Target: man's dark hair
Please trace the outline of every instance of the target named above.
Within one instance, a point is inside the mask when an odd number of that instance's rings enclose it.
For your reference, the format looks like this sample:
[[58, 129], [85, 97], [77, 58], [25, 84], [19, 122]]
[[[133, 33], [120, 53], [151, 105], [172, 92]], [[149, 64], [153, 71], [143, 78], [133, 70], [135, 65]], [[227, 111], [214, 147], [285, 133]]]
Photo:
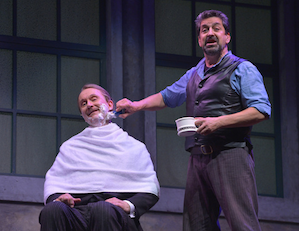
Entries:
[[226, 34], [230, 33], [229, 21], [227, 16], [222, 12], [217, 10], [206, 10], [199, 14], [195, 21], [196, 26], [196, 30], [199, 36], [200, 28], [200, 27], [202, 20], [212, 17], [217, 17], [221, 19], [226, 32]]

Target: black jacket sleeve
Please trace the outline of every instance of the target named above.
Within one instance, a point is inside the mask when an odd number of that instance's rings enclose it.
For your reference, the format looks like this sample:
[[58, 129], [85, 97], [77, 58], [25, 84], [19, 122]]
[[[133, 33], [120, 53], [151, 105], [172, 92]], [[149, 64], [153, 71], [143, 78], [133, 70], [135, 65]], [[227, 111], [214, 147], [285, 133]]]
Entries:
[[140, 217], [141, 216], [148, 211], [157, 203], [159, 199], [156, 195], [149, 193], [137, 193], [130, 197], [125, 200], [129, 200], [135, 207], [135, 215], [138, 220]]

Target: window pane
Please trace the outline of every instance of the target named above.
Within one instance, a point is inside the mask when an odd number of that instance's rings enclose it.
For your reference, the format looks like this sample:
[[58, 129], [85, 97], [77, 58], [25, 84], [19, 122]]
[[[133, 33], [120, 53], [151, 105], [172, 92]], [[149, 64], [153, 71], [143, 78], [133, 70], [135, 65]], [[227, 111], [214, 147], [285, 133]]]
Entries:
[[159, 180], [161, 186], [166, 186], [184, 188], [186, 183], [187, 169], [188, 167], [189, 153], [185, 151], [184, 146], [185, 138], [177, 136], [176, 129], [161, 128], [157, 128], [157, 172]]
[[49, 0], [45, 1], [35, 0], [17, 0], [17, 36], [22, 37], [50, 40], [56, 40], [57, 33], [56, 24], [57, 24], [56, 19], [56, 0]]
[[[177, 68], [161, 67], [157, 66], [156, 69], [156, 91], [159, 91], [170, 85], [180, 78], [181, 76], [185, 74], [186, 70]], [[160, 123], [167, 123], [175, 125], [175, 120], [186, 115], [185, 108], [185, 102], [182, 106], [174, 108], [166, 108], [163, 110], [157, 112], [157, 122]]]
[[50, 167], [55, 159], [56, 153], [56, 120], [52, 118], [37, 117], [29, 116], [21, 116], [21, 115], [17, 117], [17, 134], [16, 157], [16, 172], [20, 174], [44, 176], [46, 172]]
[[155, 13], [156, 47], [156, 52], [183, 55], [192, 55], [192, 25], [191, 3], [190, 1], [172, 0], [155, 0]]
[[11, 142], [12, 136], [11, 131], [12, 123], [11, 125], [12, 120], [10, 114], [2, 114], [4, 113], [0, 114], [0, 148], [1, 152], [0, 157], [0, 173], [10, 173], [11, 171]]
[[[195, 17], [197, 17], [203, 11], [212, 9], [221, 11], [226, 14], [229, 20], [230, 26], [231, 24], [231, 9], [229, 6], [218, 4], [205, 3], [201, 2], [197, 2], [196, 5], [195, 13]], [[203, 57], [203, 53], [201, 47], [200, 48], [197, 42], [196, 48], [196, 55], [199, 57]], [[233, 37], [233, 32], [231, 27], [230, 29], [230, 32]], [[231, 43], [234, 41], [232, 40], [229, 45], [229, 49], [231, 47]], [[197, 41], [197, 39], [195, 40]]]
[[256, 137], [252, 136], [252, 142], [254, 147], [253, 152], [254, 152], [255, 164], [256, 179], [257, 183], [258, 193], [264, 195], [276, 195], [276, 171], [275, 148], [275, 144], [274, 139], [270, 138], [263, 137]]
[[186, 72], [187, 70], [185, 69], [168, 67], [156, 66], [156, 91], [160, 91], [167, 87], [167, 86], [172, 85], [175, 81], [179, 80], [181, 76], [183, 76]]
[[166, 108], [162, 110], [157, 112], [157, 123], [164, 123], [172, 125], [175, 127], [175, 120], [182, 117], [186, 116], [186, 112], [185, 107], [186, 109], [185, 103], [180, 106], [181, 107], [171, 108]]
[[64, 42], [79, 43], [84, 44], [95, 45], [99, 45], [99, 0], [90, 0], [86, 1], [76, 0], [62, 0], [61, 3], [61, 40]]
[[75, 135], [79, 133], [89, 125], [82, 119], [83, 120], [67, 119], [62, 119], [61, 124], [61, 131], [62, 143], [70, 138]]
[[243, 3], [252, 4], [263, 5], [270, 6], [271, 4], [271, 0], [235, 0], [237, 4], [238, 3]]
[[3, 35], [12, 35], [12, 30], [13, 32], [12, 25], [13, 27], [12, 20], [12, 13], [13, 13], [12, 9], [13, 1], [11, 0], [7, 0], [5, 1], [0, 1], [0, 34]]
[[78, 115], [79, 114], [77, 102], [78, 96], [80, 91], [84, 84], [89, 83], [99, 84], [100, 76], [100, 60], [86, 59], [82, 58], [68, 57], [62, 57], [61, 62], [61, 70], [62, 80], [61, 82], [62, 88], [61, 97], [62, 95], [61, 109], [62, 113], [70, 114], [74, 114]]
[[56, 56], [52, 55], [43, 54], [26, 52], [17, 52], [17, 105], [18, 109], [37, 111], [50, 112], [56, 112], [56, 77], [57, 73], [56, 62]]
[[0, 107], [7, 108], [11, 108], [12, 106], [12, 52], [13, 51], [0, 49], [0, 99]]
[[256, 63], [272, 64], [272, 48], [271, 25], [271, 10], [236, 7], [236, 45], [237, 55], [244, 58]]

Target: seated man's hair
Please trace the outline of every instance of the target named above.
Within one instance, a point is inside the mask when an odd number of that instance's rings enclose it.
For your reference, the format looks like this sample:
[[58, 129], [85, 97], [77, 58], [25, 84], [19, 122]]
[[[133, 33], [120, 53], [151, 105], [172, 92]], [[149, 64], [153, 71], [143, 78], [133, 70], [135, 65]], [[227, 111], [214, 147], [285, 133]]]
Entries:
[[112, 101], [113, 101], [109, 93], [105, 89], [100, 86], [96, 84], [86, 84], [82, 87], [81, 92], [86, 89], [91, 88], [97, 89], [98, 90], [102, 93], [105, 98], [107, 102], [111, 100]]

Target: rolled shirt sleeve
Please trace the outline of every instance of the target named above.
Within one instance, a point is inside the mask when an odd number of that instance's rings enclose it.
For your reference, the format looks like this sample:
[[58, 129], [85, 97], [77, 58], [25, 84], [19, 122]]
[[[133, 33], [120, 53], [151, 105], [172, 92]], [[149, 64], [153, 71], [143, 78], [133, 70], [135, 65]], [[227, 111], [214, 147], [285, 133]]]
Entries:
[[240, 95], [243, 106], [245, 108], [253, 107], [263, 114], [268, 115], [270, 119], [271, 113], [271, 104], [268, 97], [267, 91], [266, 91], [262, 75], [254, 65], [248, 61], [243, 61], [237, 68], [231, 77], [231, 84], [233, 89]]

